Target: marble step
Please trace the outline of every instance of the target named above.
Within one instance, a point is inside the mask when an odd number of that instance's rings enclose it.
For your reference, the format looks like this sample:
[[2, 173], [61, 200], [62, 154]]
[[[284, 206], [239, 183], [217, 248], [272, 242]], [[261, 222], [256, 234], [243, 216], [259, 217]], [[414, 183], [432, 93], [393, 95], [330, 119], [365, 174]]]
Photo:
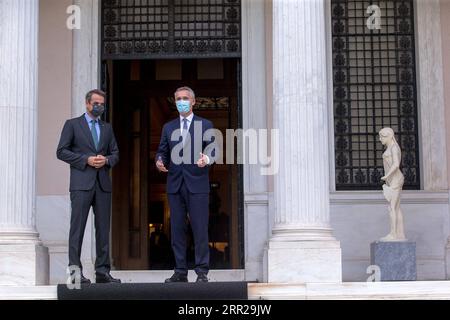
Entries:
[[[113, 277], [121, 279], [122, 282], [127, 283], [153, 283], [164, 282], [165, 279], [170, 277], [173, 273], [173, 270], [148, 270], [138, 271], [132, 270], [128, 271], [124, 270], [118, 271], [110, 271]], [[231, 270], [211, 270], [208, 274], [209, 281], [245, 281], [245, 270], [241, 269], [233, 269]], [[194, 282], [197, 277], [193, 270], [189, 270], [188, 277], [189, 282]]]
[[422, 300], [431, 299], [435, 300], [440, 299], [450, 300], [450, 281], [405, 281], [401, 282], [359, 282], [325, 283], [291, 284], [269, 283], [248, 283], [248, 299], [286, 300], [290, 299], [297, 300], [403, 300], [417, 299]]
[[[333, 284], [317, 283], [300, 284], [248, 283], [248, 299], [253, 300], [265, 299], [270, 300], [327, 300], [331, 299], [348, 300], [426, 300], [431, 299], [436, 300], [440, 299], [450, 300], [450, 281], [410, 281], [406, 282], [378, 282], [374, 283], [362, 282], [346, 282]], [[0, 286], [0, 300], [53, 300], [57, 299], [57, 286]]]

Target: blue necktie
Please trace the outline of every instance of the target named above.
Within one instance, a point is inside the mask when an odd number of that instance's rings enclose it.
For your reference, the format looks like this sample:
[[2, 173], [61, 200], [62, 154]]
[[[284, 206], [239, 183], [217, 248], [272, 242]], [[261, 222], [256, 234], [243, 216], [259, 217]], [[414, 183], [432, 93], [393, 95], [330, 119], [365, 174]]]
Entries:
[[185, 118], [183, 118], [183, 130], [182, 135], [183, 143], [184, 145], [185, 141], [188, 131], [187, 121], [189, 121]]
[[96, 122], [95, 120], [91, 120], [91, 132], [93, 139], [96, 150], [98, 149], [98, 136], [96, 128]]

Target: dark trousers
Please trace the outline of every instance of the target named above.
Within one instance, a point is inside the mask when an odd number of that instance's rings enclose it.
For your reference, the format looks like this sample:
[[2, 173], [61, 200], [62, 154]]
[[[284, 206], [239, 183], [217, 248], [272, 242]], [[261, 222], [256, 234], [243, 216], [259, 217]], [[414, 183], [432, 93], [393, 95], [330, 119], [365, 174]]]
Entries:
[[176, 264], [175, 271], [183, 274], [187, 274], [188, 270], [186, 254], [186, 241], [187, 231], [186, 216], [189, 214], [194, 240], [195, 254], [195, 273], [208, 273], [209, 269], [209, 254], [208, 231], [209, 205], [209, 193], [190, 193], [183, 181], [177, 194], [168, 194], [170, 210], [171, 230], [171, 240]]
[[69, 266], [75, 266], [82, 267], [80, 258], [84, 233], [89, 213], [90, 207], [93, 207], [95, 222], [96, 250], [96, 259], [95, 264], [96, 274], [107, 274], [110, 270], [109, 245], [110, 220], [111, 200], [111, 193], [102, 190], [97, 179], [93, 189], [86, 191], [72, 191], [70, 194], [72, 210], [71, 215], [69, 239]]

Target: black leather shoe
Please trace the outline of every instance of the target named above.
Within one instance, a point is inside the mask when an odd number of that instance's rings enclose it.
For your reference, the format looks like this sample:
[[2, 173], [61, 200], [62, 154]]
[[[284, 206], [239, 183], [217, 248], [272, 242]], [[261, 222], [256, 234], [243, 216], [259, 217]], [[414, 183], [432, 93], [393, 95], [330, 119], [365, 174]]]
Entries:
[[171, 277], [166, 279], [165, 282], [165, 283], [182, 282], [188, 282], [188, 280], [187, 275], [176, 272], [171, 276]]
[[121, 283], [121, 281], [122, 280], [118, 279], [113, 278], [109, 273], [107, 274], [102, 274], [100, 275], [96, 274], [96, 283]]
[[197, 277], [196, 283], [197, 282], [208, 282], [208, 279], [207, 274], [203, 273], [199, 273]]
[[[80, 284], [91, 284], [91, 283], [90, 279], [89, 279], [85, 277], [81, 273], [80, 278]], [[71, 279], [71, 283], [74, 284], [75, 284], [76, 280], [76, 277], [75, 277]]]
[[82, 275], [81, 274], [80, 283], [83, 284], [91, 284], [91, 283], [90, 279], [87, 278]]

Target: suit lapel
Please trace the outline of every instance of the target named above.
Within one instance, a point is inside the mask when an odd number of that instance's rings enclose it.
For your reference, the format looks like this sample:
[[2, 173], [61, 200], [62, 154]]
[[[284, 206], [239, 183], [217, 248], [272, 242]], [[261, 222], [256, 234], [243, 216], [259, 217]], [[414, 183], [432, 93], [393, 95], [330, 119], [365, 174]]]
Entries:
[[80, 127], [86, 138], [89, 142], [92, 149], [92, 150], [96, 151], [94, 143], [90, 129], [88, 124], [85, 118], [84, 114], [80, 117], [79, 118], [79, 123]]
[[[173, 132], [178, 129], [179, 131], [180, 129], [180, 119], [178, 118], [176, 119], [174, 119], [170, 125], [170, 136], [168, 138], [171, 140]], [[178, 142], [181, 142], [182, 138], [180, 135]]]
[[195, 113], [190, 124], [189, 129], [189, 133], [191, 137], [191, 140], [193, 136], [194, 124], [195, 120], [196, 122], [196, 118]]
[[195, 113], [194, 115], [189, 126], [189, 132], [191, 147], [191, 161], [197, 162], [196, 161], [195, 159], [198, 159], [197, 155], [195, 153], [196, 149], [195, 151], [196, 144], [195, 146], [195, 139], [197, 138], [198, 140], [198, 137], [194, 137], [194, 134], [198, 134], [198, 132], [195, 132], [194, 127], [195, 121], [201, 121], [196, 117]]
[[[172, 134], [176, 129], [180, 130], [181, 128], [180, 118], [178, 116], [178, 118], [174, 120], [171, 124], [170, 133]], [[191, 141], [193, 141], [194, 125], [194, 121], [198, 121], [198, 120], [195, 114], [194, 115], [190, 124], [189, 129], [189, 134], [191, 138]], [[182, 138], [180, 135], [180, 138], [179, 142], [180, 142]], [[171, 137], [170, 135], [169, 140]]]
[[194, 115], [189, 126], [188, 132], [191, 145], [191, 150], [193, 147], [193, 141], [195, 140], [193, 140], [194, 124], [195, 119], [196, 121], [195, 115]]

